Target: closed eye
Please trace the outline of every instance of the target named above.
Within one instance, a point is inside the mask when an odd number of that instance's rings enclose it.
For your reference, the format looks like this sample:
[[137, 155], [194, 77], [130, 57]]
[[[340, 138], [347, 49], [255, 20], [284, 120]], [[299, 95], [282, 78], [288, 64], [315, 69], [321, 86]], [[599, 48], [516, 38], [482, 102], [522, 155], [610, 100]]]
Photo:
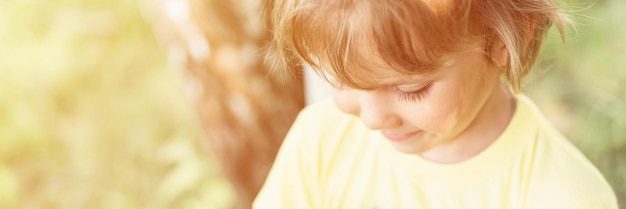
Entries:
[[408, 102], [415, 102], [422, 101], [427, 95], [432, 86], [433, 82], [431, 82], [426, 85], [418, 90], [406, 92], [401, 90], [396, 87], [395, 89], [397, 96], [401, 101]]

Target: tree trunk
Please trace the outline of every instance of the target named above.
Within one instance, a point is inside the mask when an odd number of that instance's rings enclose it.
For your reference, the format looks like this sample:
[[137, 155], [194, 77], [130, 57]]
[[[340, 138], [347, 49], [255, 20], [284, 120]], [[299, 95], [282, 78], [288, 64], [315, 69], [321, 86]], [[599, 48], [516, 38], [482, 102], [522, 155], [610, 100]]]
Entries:
[[182, 72], [184, 89], [194, 103], [202, 121], [211, 153], [217, 160], [223, 172], [232, 185], [236, 193], [239, 208], [250, 208], [251, 203], [262, 185], [283, 139], [300, 109], [304, 106], [302, 79], [294, 73], [290, 74], [281, 72], [287, 70], [298, 73], [299, 69], [272, 69], [264, 61], [265, 54], [262, 49], [271, 39], [271, 35], [267, 28], [267, 19], [262, 16], [262, 0], [149, 0], [148, 9], [150, 19], [158, 37], [166, 46], [172, 67]]

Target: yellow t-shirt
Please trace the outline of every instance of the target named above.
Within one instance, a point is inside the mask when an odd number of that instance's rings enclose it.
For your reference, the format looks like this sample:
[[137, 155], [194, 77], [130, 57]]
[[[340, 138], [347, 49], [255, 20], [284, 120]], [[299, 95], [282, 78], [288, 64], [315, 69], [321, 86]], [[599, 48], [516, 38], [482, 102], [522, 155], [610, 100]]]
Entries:
[[468, 160], [454, 164], [437, 164], [415, 155], [404, 154], [395, 150], [378, 131], [370, 131], [355, 117], [340, 112], [331, 101], [311, 105], [301, 112], [285, 140], [265, 184], [252, 206], [257, 209], [299, 209], [308, 208], [331, 209], [393, 209], [418, 208], [437, 209], [441, 208], [460, 209], [466, 208], [485, 209], [522, 208], [552, 209], [599, 208], [617, 209], [617, 201], [611, 188], [596, 168], [571, 144], [547, 122], [534, 105], [527, 97], [520, 95], [515, 113], [509, 125], [500, 137], [482, 152]]

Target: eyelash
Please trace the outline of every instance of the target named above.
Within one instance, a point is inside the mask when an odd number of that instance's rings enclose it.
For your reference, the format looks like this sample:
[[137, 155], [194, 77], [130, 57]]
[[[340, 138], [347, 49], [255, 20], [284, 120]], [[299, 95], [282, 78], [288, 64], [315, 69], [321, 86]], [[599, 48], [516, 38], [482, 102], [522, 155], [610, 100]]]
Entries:
[[424, 98], [429, 92], [430, 88], [432, 85], [432, 83], [430, 83], [418, 90], [409, 92], [404, 92], [397, 89], [396, 90], [398, 98], [402, 101], [411, 102], [415, 102], [422, 101]]

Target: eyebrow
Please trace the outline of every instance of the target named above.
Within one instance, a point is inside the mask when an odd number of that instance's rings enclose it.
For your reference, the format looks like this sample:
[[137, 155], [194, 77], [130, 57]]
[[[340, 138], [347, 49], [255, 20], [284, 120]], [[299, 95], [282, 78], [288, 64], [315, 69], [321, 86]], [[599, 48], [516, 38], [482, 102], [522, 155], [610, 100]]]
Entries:
[[406, 85], [424, 83], [428, 82], [436, 75], [438, 71], [434, 71], [436, 72], [430, 72], [422, 73], [418, 75], [407, 75], [396, 77], [391, 77], [383, 78], [385, 79], [379, 81], [381, 87], [382, 86], [391, 86]]
[[358, 87], [343, 83], [339, 78], [338, 80], [332, 71], [322, 70], [318, 71], [319, 75], [327, 78], [325, 80], [330, 84], [334, 86], [339, 85], [346, 85], [351, 88], [365, 90], [370, 90], [402, 85], [425, 84], [441, 73], [444, 69], [417, 72], [412, 74], [383, 67], [377, 67], [371, 68], [362, 73], [368, 74], [374, 72], [380, 72], [363, 77], [357, 75], [356, 81], [358, 82], [360, 87]]
[[[391, 86], [404, 85], [416, 83], [424, 83], [428, 82], [441, 73], [447, 69], [447, 67], [454, 65], [458, 60], [455, 56], [454, 58], [450, 58], [439, 60], [444, 65], [436, 70], [428, 71], [423, 71], [419, 73], [413, 74], [404, 74], [401, 72], [396, 71], [395, 73], [400, 74], [392, 77], [381, 75], [382, 80], [376, 80], [376, 83], [380, 84], [376, 86], [384, 87], [382, 86]], [[380, 69], [383, 70], [389, 70], [387, 69]]]

